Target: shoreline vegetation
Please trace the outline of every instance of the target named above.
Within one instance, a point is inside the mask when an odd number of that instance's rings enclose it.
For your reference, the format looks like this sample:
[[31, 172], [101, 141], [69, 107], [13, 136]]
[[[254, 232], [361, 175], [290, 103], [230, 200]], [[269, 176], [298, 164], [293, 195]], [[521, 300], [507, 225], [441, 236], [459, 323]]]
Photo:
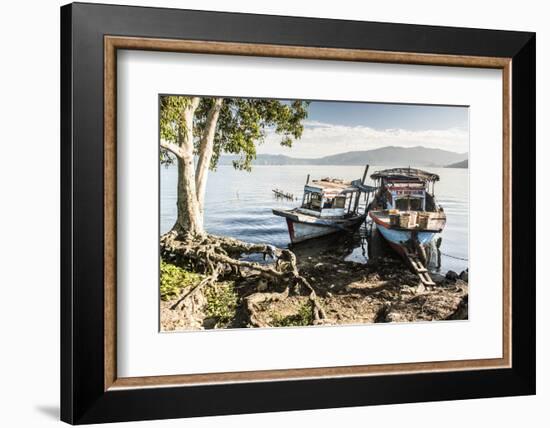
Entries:
[[[166, 331], [258, 327], [299, 327], [303, 326], [455, 320], [468, 319], [468, 275], [466, 270], [460, 274], [450, 271], [445, 276], [431, 273], [436, 285], [429, 287], [422, 285], [417, 275], [413, 274], [400, 259], [384, 256], [369, 259], [366, 264], [347, 261], [330, 251], [298, 257], [290, 250], [283, 250], [267, 245], [250, 244], [229, 238], [208, 236], [198, 240], [175, 240], [169, 233], [161, 238], [161, 330]], [[249, 261], [245, 255], [263, 254], [266, 260], [261, 263]], [[201, 245], [204, 249], [202, 262], [194, 256]]]

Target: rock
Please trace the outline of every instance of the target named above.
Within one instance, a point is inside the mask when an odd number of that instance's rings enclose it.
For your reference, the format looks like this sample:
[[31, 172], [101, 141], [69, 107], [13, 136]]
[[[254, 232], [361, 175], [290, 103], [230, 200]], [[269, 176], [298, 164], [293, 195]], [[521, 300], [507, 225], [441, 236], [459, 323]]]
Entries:
[[256, 288], [258, 292], [262, 292], [266, 290], [267, 290], [267, 282], [264, 280], [260, 280]]
[[450, 281], [455, 281], [460, 278], [459, 277], [459, 276], [455, 271], [449, 270], [446, 275], [445, 278]]
[[467, 320], [468, 318], [468, 295], [465, 295], [457, 306], [456, 310], [448, 317], [447, 316], [447, 320]]
[[215, 318], [205, 318], [203, 321], [202, 327], [204, 327], [204, 329], [211, 329], [215, 328], [217, 321], [217, 319]]
[[405, 314], [396, 313], [392, 312], [389, 312], [386, 316], [385, 322], [394, 323], [407, 322], [409, 321], [406, 316]]
[[314, 268], [318, 268], [324, 265], [323, 264], [323, 263], [320, 262], [316, 264], [315, 263]]
[[443, 275], [436, 273], [430, 273], [430, 276], [433, 282], [437, 284], [439, 284], [443, 283], [446, 279], [447, 278]]
[[461, 272], [459, 277], [462, 281], [467, 282], [468, 282], [468, 269], [465, 270]]

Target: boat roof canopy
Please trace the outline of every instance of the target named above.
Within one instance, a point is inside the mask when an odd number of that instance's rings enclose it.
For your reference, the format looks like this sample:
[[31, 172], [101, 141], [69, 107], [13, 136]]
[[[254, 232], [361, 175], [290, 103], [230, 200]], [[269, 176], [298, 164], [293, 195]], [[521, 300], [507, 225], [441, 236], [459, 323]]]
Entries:
[[320, 180], [314, 180], [305, 186], [305, 191], [321, 193], [331, 197], [342, 194], [357, 192], [364, 192], [368, 193], [377, 191], [377, 187], [365, 185], [362, 183], [360, 179], [351, 181], [347, 181], [335, 178], [324, 178]]
[[439, 181], [439, 175], [422, 170], [408, 167], [403, 168], [394, 168], [378, 171], [377, 171], [371, 175], [372, 180], [384, 179], [389, 181], [396, 180], [431, 182]]
[[358, 191], [357, 190], [350, 181], [345, 181], [340, 179], [324, 178], [320, 180], [312, 180], [312, 182], [306, 186], [311, 191], [317, 190], [324, 193], [342, 193], [354, 191]]

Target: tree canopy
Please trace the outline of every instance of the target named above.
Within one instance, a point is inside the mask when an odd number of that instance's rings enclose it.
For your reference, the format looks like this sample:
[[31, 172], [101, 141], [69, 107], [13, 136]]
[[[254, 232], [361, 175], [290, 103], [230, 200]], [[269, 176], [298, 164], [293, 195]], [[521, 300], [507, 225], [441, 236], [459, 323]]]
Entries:
[[[223, 98], [215, 130], [212, 156], [210, 160], [209, 168], [215, 170], [220, 157], [224, 153], [238, 155], [239, 159], [233, 161], [233, 166], [237, 169], [250, 171], [253, 160], [256, 158], [256, 146], [264, 141], [268, 132], [273, 132], [281, 136], [280, 145], [291, 147], [294, 141], [301, 137], [303, 130], [303, 121], [307, 116], [308, 101], [282, 101], [270, 99], [235, 98]], [[162, 140], [175, 144], [179, 146], [187, 128], [182, 112], [190, 104], [190, 97], [182, 96], [160, 96], [160, 136]], [[206, 127], [209, 126], [208, 117], [214, 102], [215, 98], [211, 97], [201, 97], [193, 118], [193, 138], [194, 154], [199, 155], [200, 143]], [[171, 163], [173, 158], [166, 149], [161, 149], [161, 163]]]

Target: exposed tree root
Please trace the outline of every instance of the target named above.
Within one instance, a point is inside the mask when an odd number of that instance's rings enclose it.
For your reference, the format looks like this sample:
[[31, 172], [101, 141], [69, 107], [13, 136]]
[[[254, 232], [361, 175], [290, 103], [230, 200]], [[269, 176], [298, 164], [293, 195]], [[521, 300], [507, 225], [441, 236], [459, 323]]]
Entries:
[[269, 327], [269, 325], [263, 321], [261, 319], [258, 315], [259, 305], [263, 303], [267, 303], [275, 301], [283, 300], [289, 296], [289, 286], [283, 292], [279, 293], [275, 292], [269, 293], [256, 293], [252, 294], [245, 298], [245, 304], [249, 315], [250, 325], [257, 327]]
[[217, 270], [208, 276], [186, 293], [175, 303], [171, 307], [172, 310], [177, 309], [178, 306], [187, 299], [191, 299], [198, 294], [198, 292], [203, 290], [207, 286], [214, 284], [218, 278], [218, 274]]
[[[208, 235], [193, 236], [179, 234], [174, 230], [161, 237], [161, 255], [166, 259], [182, 265], [207, 275], [201, 282], [186, 293], [173, 305], [172, 309], [179, 308], [186, 312], [197, 310], [198, 305], [204, 304], [203, 290], [207, 287], [215, 284], [218, 279], [232, 277], [244, 278], [254, 276], [278, 288], [284, 287], [284, 291], [280, 292], [269, 291], [253, 293], [245, 298], [245, 305], [249, 315], [251, 325], [259, 327], [267, 326], [258, 318], [256, 310], [260, 303], [283, 299], [288, 296], [291, 289], [298, 293], [307, 292], [311, 306], [314, 324], [328, 323], [326, 314], [312, 285], [299, 273], [295, 256], [292, 251], [285, 249], [280, 249], [270, 245], [248, 243], [231, 238]], [[264, 258], [270, 257], [274, 262], [264, 264], [242, 259], [245, 255], [262, 254]]]

